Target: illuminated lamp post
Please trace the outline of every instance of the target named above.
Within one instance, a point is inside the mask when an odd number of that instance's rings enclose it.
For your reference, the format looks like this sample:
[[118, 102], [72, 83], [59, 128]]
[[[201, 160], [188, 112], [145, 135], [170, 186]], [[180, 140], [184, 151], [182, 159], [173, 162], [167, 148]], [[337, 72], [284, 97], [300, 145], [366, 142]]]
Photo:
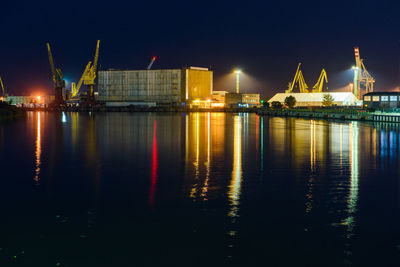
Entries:
[[352, 68], [354, 71], [354, 79], [352, 89], [353, 94], [355, 95], [358, 100], [359, 100], [360, 96], [359, 98], [359, 89], [360, 91], [359, 84], [359, 68], [354, 66]]
[[240, 81], [238, 80], [240, 80], [240, 76], [241, 72], [240, 70], [237, 70], [235, 71], [236, 75], [236, 93], [239, 93], [239, 85]]

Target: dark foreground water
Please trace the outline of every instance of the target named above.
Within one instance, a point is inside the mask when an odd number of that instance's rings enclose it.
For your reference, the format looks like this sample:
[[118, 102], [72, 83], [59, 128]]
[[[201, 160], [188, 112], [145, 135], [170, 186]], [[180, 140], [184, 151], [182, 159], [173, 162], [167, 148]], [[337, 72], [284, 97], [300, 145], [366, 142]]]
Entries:
[[393, 124], [379, 124], [262, 117], [252, 114], [197, 113], [186, 114], [168, 113], [62, 113], [29, 113], [26, 119], [0, 123], [0, 212], [0, 266], [237, 266], [399, 266], [400, 258], [400, 126]]

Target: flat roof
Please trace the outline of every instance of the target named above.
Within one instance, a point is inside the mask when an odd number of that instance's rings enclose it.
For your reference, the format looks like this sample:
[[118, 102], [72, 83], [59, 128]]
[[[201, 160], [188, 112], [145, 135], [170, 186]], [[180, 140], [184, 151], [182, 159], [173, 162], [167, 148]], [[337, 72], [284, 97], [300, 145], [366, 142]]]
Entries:
[[400, 92], [370, 92], [363, 95], [364, 96], [375, 96], [379, 95], [377, 96], [382, 95], [400, 95]]

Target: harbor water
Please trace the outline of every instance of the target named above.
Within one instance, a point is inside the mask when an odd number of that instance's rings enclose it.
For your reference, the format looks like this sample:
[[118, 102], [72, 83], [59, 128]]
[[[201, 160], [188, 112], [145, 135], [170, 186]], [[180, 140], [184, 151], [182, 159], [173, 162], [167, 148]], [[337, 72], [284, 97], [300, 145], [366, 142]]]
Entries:
[[0, 210], [0, 266], [306, 266], [396, 266], [400, 261], [400, 125], [393, 123], [271, 117], [245, 113], [128, 113], [28, 112], [26, 118], [0, 122]]

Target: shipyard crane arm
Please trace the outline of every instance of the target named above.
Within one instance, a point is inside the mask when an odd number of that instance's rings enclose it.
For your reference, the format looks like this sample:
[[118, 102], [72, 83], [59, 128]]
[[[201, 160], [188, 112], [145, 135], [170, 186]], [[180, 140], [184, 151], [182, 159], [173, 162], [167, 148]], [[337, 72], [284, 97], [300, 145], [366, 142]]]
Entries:
[[289, 82], [288, 86], [288, 90], [287, 88], [286, 93], [291, 93], [293, 91], [295, 83], [297, 82], [299, 74], [300, 67], [301, 63], [299, 63], [295, 74], [294, 78], [292, 82]]
[[47, 48], [48, 52], [48, 56], [51, 70], [53, 78], [53, 80], [56, 84], [56, 75], [57, 75], [55, 66], [54, 61], [51, 50], [49, 43], [46, 43]]
[[312, 90], [312, 92], [316, 92], [319, 93], [323, 91], [324, 80], [327, 84], [328, 82], [327, 75], [325, 69], [322, 69], [320, 76], [319, 76], [318, 80], [314, 86]]
[[73, 98], [77, 96], [79, 92], [81, 86], [83, 82], [84, 78], [87, 74], [90, 69], [91, 61], [89, 61], [89, 62], [85, 68], [85, 69], [78, 83], [79, 84], [72, 83], [71, 88], [71, 97]]
[[98, 63], [99, 51], [100, 40], [98, 40], [97, 43], [95, 55], [92, 68], [93, 68], [94, 75], [95, 75], [97, 68]]
[[64, 77], [62, 73], [61, 69], [55, 67], [54, 59], [53, 58], [49, 43], [46, 43], [48, 52], [49, 61], [52, 74], [53, 80], [57, 87], [58, 86], [64, 88], [65, 86], [65, 82], [63, 79]]
[[153, 64], [156, 59], [156, 57], [154, 56], [149, 64], [147, 68], [147, 70], [150, 70]]
[[1, 76], [0, 78], [0, 83], [2, 90], [2, 96], [6, 96], [6, 93], [3, 82]]
[[299, 70], [298, 81], [297, 81], [299, 85], [299, 89], [300, 93], [308, 93], [308, 87], [306, 83], [303, 75], [301, 70]]

